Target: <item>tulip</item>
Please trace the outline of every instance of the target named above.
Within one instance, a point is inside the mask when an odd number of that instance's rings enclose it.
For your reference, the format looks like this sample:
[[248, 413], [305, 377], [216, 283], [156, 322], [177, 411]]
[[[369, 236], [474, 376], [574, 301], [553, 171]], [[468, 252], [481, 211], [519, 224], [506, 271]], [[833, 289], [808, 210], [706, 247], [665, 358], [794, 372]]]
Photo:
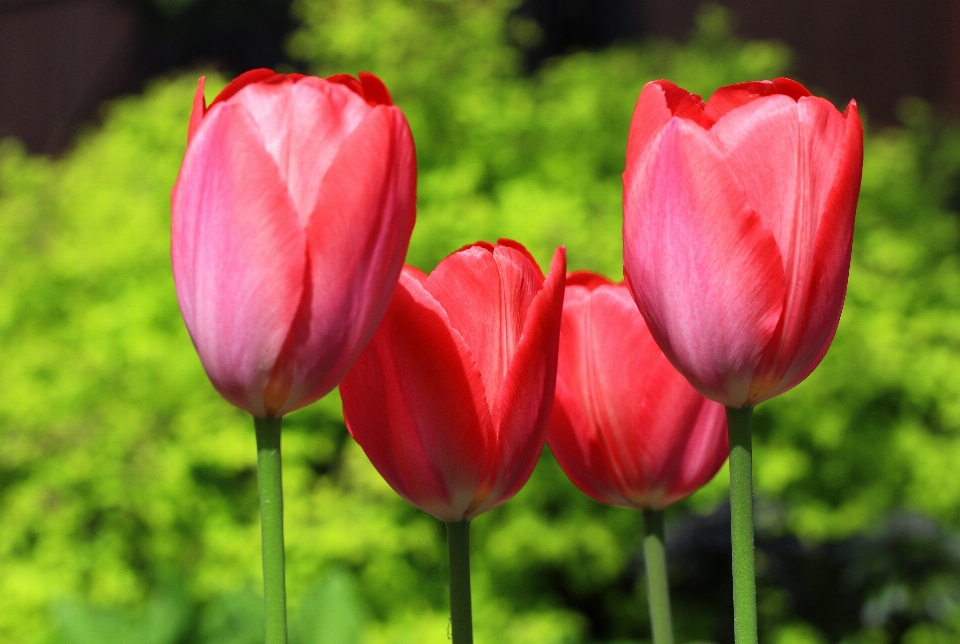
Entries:
[[708, 482], [725, 462], [728, 450], [724, 407], [699, 395], [668, 361], [651, 336], [626, 286], [589, 272], [575, 272], [567, 276], [561, 328], [555, 399], [547, 442], [564, 471], [580, 490], [602, 503], [636, 509], [658, 511], [686, 497]]
[[451, 582], [451, 604], [454, 644], [470, 642], [468, 521], [510, 499], [528, 479], [542, 450], [553, 400], [564, 287], [565, 252], [558, 248], [545, 278], [529, 253], [517, 242], [501, 239], [496, 245], [480, 242], [449, 255], [428, 276], [411, 267], [405, 268], [382, 324], [340, 386], [346, 427], [383, 477], [403, 498], [447, 524]]
[[177, 295], [186, 325], [203, 365], [215, 388], [230, 402], [258, 417], [278, 417], [316, 401], [337, 386], [370, 338], [391, 299], [415, 221], [416, 164], [413, 142], [407, 122], [377, 77], [361, 72], [359, 81], [346, 75], [324, 79], [255, 69], [235, 79], [206, 108], [200, 79], [190, 123], [189, 143], [172, 196], [172, 258]]
[[825, 99], [811, 96], [803, 86], [785, 78], [720, 88], [706, 103], [665, 80], [647, 84], [639, 97], [631, 126], [624, 177], [624, 267], [629, 285], [655, 339], [673, 364], [705, 396], [731, 407], [752, 407], [790, 389], [807, 377], [823, 358], [835, 334], [845, 294], [851, 254], [853, 225], [862, 167], [863, 132], [854, 100], [843, 115]]
[[756, 642], [756, 613], [754, 588], [750, 416], [753, 407], [798, 385], [821, 362], [835, 334], [845, 296], [863, 157], [863, 131], [854, 100], [843, 113], [793, 80], [782, 79], [744, 83], [718, 89], [707, 102], [664, 80], [646, 84], [638, 100], [630, 130], [624, 179], [624, 271], [634, 297], [654, 338], [671, 362], [702, 394], [727, 406], [731, 447], [731, 509], [733, 518], [736, 643]]
[[261, 69], [248, 72], [233, 80], [207, 107], [204, 96], [204, 78], [199, 81], [190, 118], [186, 153], [172, 195], [172, 264], [178, 300], [189, 333], [212, 384], [226, 400], [254, 415], [257, 438], [267, 644], [283, 644], [287, 642], [280, 444], [281, 416], [318, 400], [338, 384], [371, 337], [395, 289], [415, 220], [416, 165], [412, 136], [401, 111], [393, 105], [386, 87], [373, 75], [361, 73], [359, 79], [344, 75], [323, 79]]
[[672, 636], [663, 534], [663, 509], [694, 492], [710, 480], [725, 462], [728, 448], [724, 407], [701, 396], [668, 361], [653, 339], [627, 287], [590, 272], [577, 272], [567, 275], [560, 339], [555, 400], [547, 440], [561, 467], [580, 490], [600, 502], [643, 511], [644, 545], [649, 604], [655, 644], [672, 642]]

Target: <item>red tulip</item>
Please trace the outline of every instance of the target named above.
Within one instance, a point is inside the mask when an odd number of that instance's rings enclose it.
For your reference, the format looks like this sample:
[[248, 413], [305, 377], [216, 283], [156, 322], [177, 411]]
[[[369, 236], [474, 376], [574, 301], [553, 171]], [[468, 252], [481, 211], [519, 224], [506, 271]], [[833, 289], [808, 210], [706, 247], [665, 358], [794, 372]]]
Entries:
[[346, 426], [383, 477], [401, 496], [442, 521], [452, 522], [470, 519], [510, 499], [528, 479], [541, 453], [554, 394], [557, 353], [564, 287], [565, 252], [557, 248], [546, 279], [529, 253], [518, 243], [501, 239], [496, 246], [481, 242], [464, 248], [444, 259], [428, 277], [412, 267], [405, 268], [387, 314], [373, 339], [340, 386]]
[[201, 77], [190, 122], [189, 144], [172, 196], [172, 258], [177, 294], [186, 325], [206, 371], [217, 390], [230, 402], [258, 417], [279, 416], [314, 402], [337, 385], [369, 340], [386, 309], [398, 279], [415, 220], [416, 162], [410, 127], [379, 79], [369, 74], [322, 79], [255, 69], [235, 79], [206, 108]]
[[556, 393], [547, 442], [564, 471], [579, 489], [600, 502], [642, 510], [659, 510], [691, 494], [708, 482], [726, 460], [728, 445], [724, 407], [703, 397], [678, 373], [656, 345], [626, 286], [592, 273], [578, 271], [567, 276], [560, 339]]
[[863, 133], [854, 100], [843, 114], [790, 79], [736, 84], [717, 90], [707, 103], [666, 81], [647, 83], [638, 99], [631, 126], [624, 177], [624, 265], [629, 286], [653, 336], [672, 363], [703, 395], [732, 407], [754, 406], [797, 385], [820, 363], [835, 334], [845, 294], [850, 261], [854, 219], [862, 168]]

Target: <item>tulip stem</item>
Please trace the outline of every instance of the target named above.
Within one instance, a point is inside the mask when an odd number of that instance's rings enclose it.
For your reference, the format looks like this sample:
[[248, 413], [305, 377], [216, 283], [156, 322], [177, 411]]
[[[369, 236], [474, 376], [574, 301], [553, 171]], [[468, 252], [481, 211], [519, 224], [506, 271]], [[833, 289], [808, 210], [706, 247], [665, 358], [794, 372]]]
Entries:
[[756, 644], [758, 640], [754, 539], [752, 469], [752, 443], [751, 426], [753, 407], [731, 408], [726, 409], [729, 435], [730, 456], [729, 460], [734, 617], [735, 644]]
[[446, 522], [448, 548], [450, 587], [450, 606], [453, 644], [472, 644], [473, 640], [470, 577], [469, 520]]
[[643, 549], [648, 591], [648, 599], [653, 639], [653, 644], [674, 644], [664, 537], [664, 512], [660, 510], [643, 510], [643, 528], [644, 532]]
[[284, 541], [283, 532], [283, 510], [281, 460], [281, 418], [254, 418], [258, 455], [258, 481], [260, 500], [266, 644], [287, 644]]

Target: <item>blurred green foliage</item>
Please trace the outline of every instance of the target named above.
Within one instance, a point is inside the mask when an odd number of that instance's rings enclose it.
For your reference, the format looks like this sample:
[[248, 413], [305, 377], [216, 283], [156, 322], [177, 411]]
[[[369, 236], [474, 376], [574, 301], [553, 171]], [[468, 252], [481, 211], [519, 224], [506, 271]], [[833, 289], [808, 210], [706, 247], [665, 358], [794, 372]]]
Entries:
[[[185, 129], [196, 77], [159, 80], [143, 95], [117, 101], [64, 159], [27, 157], [13, 141], [0, 144], [0, 487], [0, 641], [21, 644], [108, 642], [246, 644], [262, 641], [254, 435], [250, 420], [218, 397], [204, 375], [179, 316], [169, 266], [169, 194], [185, 145]], [[848, 300], [834, 346], [808, 383], [758, 409], [756, 454], [761, 530], [771, 536], [797, 534], [806, 550], [825, 540], [881, 538], [887, 515], [900, 508], [923, 514], [945, 526], [922, 552], [941, 553], [922, 566], [906, 563], [896, 569], [929, 571], [919, 577], [891, 578], [881, 556], [844, 642], [931, 644], [960, 637], [960, 558], [953, 531], [960, 530], [960, 260], [958, 252], [960, 129], [941, 123], [916, 101], [904, 103], [904, 128], [869, 134]], [[520, 52], [507, 41], [535, 42], [538, 28], [511, 15], [515, 0], [300, 0], [295, 9], [303, 24], [289, 46], [319, 74], [371, 70], [382, 76], [412, 123], [420, 169], [418, 221], [408, 260], [426, 270], [461, 244], [504, 236], [521, 240], [544, 265], [556, 244], [567, 245], [570, 266], [620, 276], [620, 180], [631, 108], [644, 82], [663, 76], [706, 96], [720, 84], [778, 75], [788, 69], [789, 53], [777, 44], [732, 38], [723, 12], [708, 8], [689, 43], [652, 42], [563, 56], [528, 78], [520, 73]], [[437, 644], [447, 641], [443, 531], [440, 523], [397, 498], [345, 433], [336, 394], [286, 419], [284, 438], [288, 582], [295, 644]], [[636, 598], [641, 518], [632, 512], [600, 506], [577, 492], [546, 453], [528, 485], [514, 500], [474, 522], [474, 599], [478, 644], [638, 642], [648, 633], [642, 595]], [[839, 639], [815, 619], [806, 619], [773, 584], [760, 585], [764, 639], [779, 644], [812, 644]], [[724, 640], [722, 606], [701, 606], [680, 596], [676, 606], [679, 640]], [[668, 530], [714, 508], [725, 496], [725, 472], [705, 489], [670, 512]], [[935, 574], [948, 559], [958, 574]], [[208, 100], [225, 79], [212, 79]]]

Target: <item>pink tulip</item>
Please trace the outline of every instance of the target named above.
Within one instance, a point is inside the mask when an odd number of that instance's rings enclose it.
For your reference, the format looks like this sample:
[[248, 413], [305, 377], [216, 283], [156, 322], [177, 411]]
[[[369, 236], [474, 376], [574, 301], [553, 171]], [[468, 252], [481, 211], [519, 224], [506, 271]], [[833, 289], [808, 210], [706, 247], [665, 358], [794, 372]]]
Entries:
[[378, 78], [361, 72], [359, 80], [343, 75], [326, 79], [254, 69], [233, 80], [206, 108], [201, 77], [190, 122], [188, 147], [172, 196], [172, 258], [177, 294], [186, 325], [204, 367], [216, 389], [230, 402], [258, 417], [281, 416], [315, 401], [336, 387], [369, 340], [388, 305], [398, 279], [415, 220], [416, 163], [413, 140], [405, 119]]
[[510, 499], [528, 479], [542, 450], [554, 395], [557, 353], [564, 288], [565, 252], [557, 248], [546, 279], [529, 253], [518, 243], [501, 239], [495, 246], [483, 242], [466, 247], [444, 259], [428, 277], [412, 267], [405, 268], [387, 314], [373, 339], [340, 386], [347, 428], [386, 481], [405, 499], [445, 522], [468, 520]]
[[667, 360], [648, 331], [627, 287], [590, 272], [575, 272], [567, 276], [560, 339], [556, 393], [547, 442], [564, 471], [581, 491], [603, 503], [643, 510], [659, 510], [691, 494], [708, 482], [726, 460], [728, 446], [724, 406], [701, 397]]
[[830, 102], [813, 96], [800, 84], [787, 79], [736, 84], [717, 90], [707, 103], [666, 81], [647, 83], [638, 99], [631, 126], [624, 177], [624, 268], [630, 288], [654, 338], [672, 363], [703, 395], [731, 407], [751, 407], [790, 389], [807, 377], [823, 358], [836, 331], [845, 294], [850, 261], [854, 218], [862, 169], [863, 133], [854, 100], [842, 115]]

